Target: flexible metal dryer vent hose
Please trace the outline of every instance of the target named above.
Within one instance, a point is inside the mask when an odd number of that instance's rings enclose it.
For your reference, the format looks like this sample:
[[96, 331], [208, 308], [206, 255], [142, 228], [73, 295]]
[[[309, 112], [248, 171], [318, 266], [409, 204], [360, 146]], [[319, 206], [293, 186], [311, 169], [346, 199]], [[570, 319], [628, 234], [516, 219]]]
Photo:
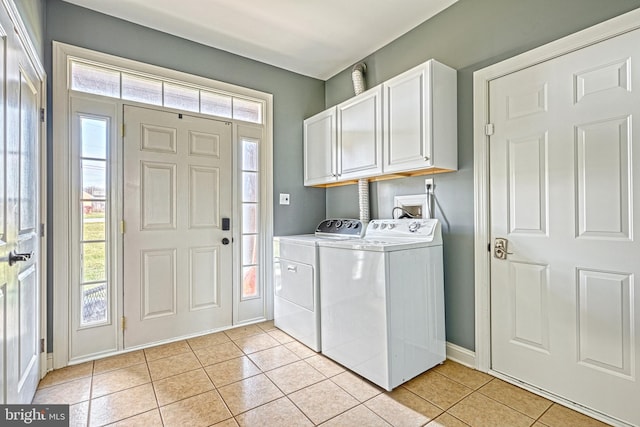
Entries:
[[366, 178], [358, 179], [358, 194], [359, 198], [360, 220], [366, 225], [370, 221], [369, 204], [369, 183]]
[[[369, 184], [367, 179], [358, 179], [358, 194], [360, 214], [360, 219], [365, 225], [370, 221], [369, 204]], [[366, 90], [366, 86], [364, 78], [364, 74], [366, 71], [366, 65], [364, 62], [360, 62], [353, 67], [352, 72], [352, 79], [355, 95], [358, 95]]]
[[366, 84], [364, 79], [364, 75], [366, 71], [366, 65], [364, 62], [360, 62], [353, 67], [352, 72], [352, 80], [355, 94], [358, 95], [366, 90]]

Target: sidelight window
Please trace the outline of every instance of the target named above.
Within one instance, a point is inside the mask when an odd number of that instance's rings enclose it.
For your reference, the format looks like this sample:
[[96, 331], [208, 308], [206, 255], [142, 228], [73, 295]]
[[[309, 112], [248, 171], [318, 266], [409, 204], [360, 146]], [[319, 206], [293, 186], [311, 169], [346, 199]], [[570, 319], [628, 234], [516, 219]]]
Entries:
[[258, 279], [259, 249], [259, 226], [259, 190], [260, 186], [259, 163], [259, 140], [242, 137], [241, 142], [242, 158], [241, 162], [242, 184], [241, 192], [242, 196], [242, 283], [241, 294], [242, 300], [260, 296], [260, 288]]
[[109, 294], [108, 277], [108, 258], [107, 254], [108, 244], [109, 205], [108, 194], [108, 151], [107, 147], [109, 123], [109, 118], [79, 115], [80, 131], [80, 154], [79, 159], [81, 188], [76, 206], [79, 212], [81, 230], [80, 235], [80, 310], [80, 326], [88, 326], [102, 324], [108, 321]]

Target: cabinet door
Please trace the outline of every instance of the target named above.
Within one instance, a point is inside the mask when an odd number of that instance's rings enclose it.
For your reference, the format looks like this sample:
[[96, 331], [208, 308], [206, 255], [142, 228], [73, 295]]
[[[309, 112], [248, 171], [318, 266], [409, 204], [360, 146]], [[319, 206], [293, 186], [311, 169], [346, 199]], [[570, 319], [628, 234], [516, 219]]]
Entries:
[[336, 169], [336, 110], [335, 107], [329, 109], [309, 118], [304, 121], [304, 185], [315, 185], [324, 184], [336, 181], [337, 174]]
[[380, 174], [382, 170], [382, 86], [377, 86], [337, 106], [338, 140], [338, 180], [344, 180], [368, 177]]
[[385, 141], [384, 172], [394, 172], [428, 168], [432, 166], [431, 104], [430, 99], [431, 86], [430, 77], [430, 64], [426, 63], [384, 83], [385, 110], [384, 117]]

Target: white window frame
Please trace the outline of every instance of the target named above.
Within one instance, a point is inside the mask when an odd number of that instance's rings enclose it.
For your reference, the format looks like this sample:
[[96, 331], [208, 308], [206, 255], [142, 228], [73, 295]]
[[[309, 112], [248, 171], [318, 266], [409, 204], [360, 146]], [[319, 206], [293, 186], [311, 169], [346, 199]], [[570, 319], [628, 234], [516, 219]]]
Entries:
[[[54, 231], [53, 253], [58, 257], [53, 264], [53, 317], [55, 326], [53, 340], [53, 369], [68, 365], [70, 358], [71, 323], [69, 319], [70, 309], [71, 250], [73, 246], [70, 237], [70, 214], [73, 204], [70, 192], [71, 181], [70, 120], [69, 96], [74, 92], [69, 89], [67, 69], [70, 59], [75, 58], [155, 76], [165, 79], [219, 91], [263, 102], [263, 144], [260, 158], [261, 184], [259, 202], [262, 206], [260, 217], [260, 281], [265, 287], [264, 311], [266, 320], [272, 318], [272, 253], [273, 219], [273, 98], [271, 94], [165, 68], [151, 65], [54, 41], [53, 46], [53, 132], [52, 136], [53, 156], [53, 222], [51, 227]], [[120, 317], [122, 310], [121, 295], [114, 297]], [[247, 124], [247, 122], [234, 121], [227, 118], [220, 118], [234, 123], [234, 127]], [[132, 104], [137, 103], [113, 98], [114, 102]], [[234, 325], [243, 323], [234, 317]], [[119, 153], [118, 157], [119, 169], [122, 159]], [[253, 319], [245, 322], [257, 321], [262, 319]], [[121, 341], [118, 350], [123, 350]]]

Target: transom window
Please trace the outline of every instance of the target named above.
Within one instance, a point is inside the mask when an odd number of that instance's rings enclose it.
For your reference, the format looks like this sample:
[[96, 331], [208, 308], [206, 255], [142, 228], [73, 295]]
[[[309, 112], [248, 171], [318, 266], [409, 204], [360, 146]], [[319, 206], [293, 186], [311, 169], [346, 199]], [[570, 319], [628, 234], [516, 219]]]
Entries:
[[263, 102], [240, 97], [222, 92], [216, 92], [211, 89], [164, 80], [128, 70], [108, 67], [88, 63], [75, 59], [70, 61], [70, 88], [76, 91], [171, 108], [194, 112], [253, 123], [263, 124]]

